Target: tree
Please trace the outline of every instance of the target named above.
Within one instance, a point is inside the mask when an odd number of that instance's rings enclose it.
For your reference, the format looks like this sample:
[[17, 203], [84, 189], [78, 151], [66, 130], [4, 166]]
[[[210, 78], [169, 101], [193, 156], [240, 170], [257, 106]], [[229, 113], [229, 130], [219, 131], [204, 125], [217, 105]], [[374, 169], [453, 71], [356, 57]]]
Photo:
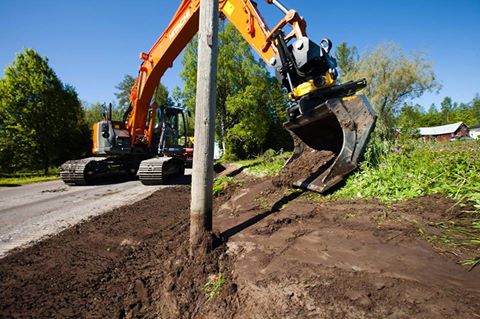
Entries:
[[[132, 88], [135, 84], [136, 79], [130, 75], [125, 75], [123, 79], [115, 88], [119, 91], [115, 95], [118, 100], [118, 106], [114, 108], [114, 114], [116, 115], [115, 119], [121, 120], [125, 112], [128, 108], [131, 102], [131, 98], [130, 97]], [[170, 105], [174, 102], [169, 97], [168, 89], [160, 82], [157, 87], [154, 94], [154, 98], [158, 105]]]
[[171, 105], [173, 104], [173, 100], [170, 98], [168, 89], [160, 82], [157, 87], [155, 91], [154, 98], [157, 104], [160, 105]]
[[132, 88], [135, 83], [135, 79], [133, 76], [129, 75], [125, 75], [122, 81], [115, 87], [118, 91], [115, 95], [118, 100], [118, 106], [123, 112], [127, 109], [131, 102], [130, 96]]
[[340, 74], [340, 76], [348, 74], [352, 72], [356, 69], [358, 63], [359, 57], [357, 49], [355, 46], [349, 47], [346, 42], [342, 42], [336, 49], [335, 56]]
[[16, 55], [14, 62], [5, 70], [5, 77], [0, 80], [0, 125], [3, 129], [0, 144], [3, 152], [9, 153], [8, 158], [3, 157], [1, 165], [2, 170], [10, 171], [41, 168], [47, 173], [50, 166], [62, 164], [65, 160], [80, 156], [88, 150], [88, 132], [83, 111], [75, 89], [71, 86], [63, 84], [49, 66], [47, 58], [42, 58], [34, 49], [28, 49]]
[[441, 107], [441, 111], [443, 118], [442, 118], [445, 124], [449, 123], [450, 121], [450, 115], [454, 109], [454, 106], [451, 98], [447, 96], [447, 97], [444, 98], [440, 105]]
[[475, 99], [470, 103], [459, 103], [461, 104], [454, 103], [447, 122], [445, 123], [464, 122], [468, 126], [472, 126], [478, 124], [478, 121], [476, 116], [475, 107]]
[[84, 109], [86, 121], [87, 124], [90, 129], [92, 128], [94, 124], [98, 122], [103, 120], [103, 114], [107, 111], [105, 105], [99, 102], [97, 102], [92, 104], [84, 103], [83, 107]]
[[397, 126], [407, 131], [421, 127], [427, 127], [438, 126], [456, 122], [464, 122], [468, 127], [480, 124], [479, 115], [480, 104], [477, 96], [469, 103], [460, 103], [454, 102], [450, 97], [446, 97], [441, 103], [440, 111], [433, 103], [429, 108], [427, 112], [424, 112], [422, 107], [417, 104], [413, 106], [405, 104], [402, 108], [397, 118]]
[[[217, 76], [216, 127], [216, 139], [228, 158], [245, 158], [261, 152], [270, 145], [281, 148], [288, 148], [291, 142], [287, 132], [280, 129], [284, 112], [283, 107], [287, 104], [286, 95], [278, 82], [269, 73], [264, 63], [255, 58], [249, 45], [231, 23], [221, 24], [219, 35], [219, 48]], [[182, 95], [182, 103], [194, 113], [195, 107], [195, 86], [197, 67], [197, 41], [195, 38], [185, 49], [182, 61], [184, 67], [181, 73], [184, 84]]]
[[351, 80], [355, 80], [363, 78], [367, 79], [368, 85], [364, 91], [377, 114], [377, 118], [376, 131], [380, 138], [392, 138], [395, 126], [395, 115], [398, 114], [400, 107], [405, 100], [419, 97], [424, 93], [438, 90], [441, 86], [437, 81], [431, 65], [422, 55], [416, 54], [409, 56], [405, 55], [397, 45], [393, 44], [383, 44], [360, 58], [356, 68], [342, 77], [342, 81]]
[[472, 107], [474, 115], [476, 121], [476, 125], [480, 124], [480, 95], [477, 94], [472, 101]]
[[417, 129], [422, 126], [422, 121], [423, 117], [422, 110], [421, 106], [419, 104], [411, 105], [405, 104], [402, 108], [397, 120], [397, 125], [399, 129], [401, 129], [402, 133]]

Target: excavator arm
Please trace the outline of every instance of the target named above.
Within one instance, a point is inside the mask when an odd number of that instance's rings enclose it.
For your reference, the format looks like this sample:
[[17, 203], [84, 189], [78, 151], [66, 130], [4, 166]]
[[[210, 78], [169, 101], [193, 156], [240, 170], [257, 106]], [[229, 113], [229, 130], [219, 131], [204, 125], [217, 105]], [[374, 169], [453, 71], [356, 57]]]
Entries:
[[[139, 69], [137, 79], [131, 93], [132, 107], [129, 116], [127, 126], [132, 137], [132, 144], [142, 143], [147, 144], [151, 143], [152, 132], [146, 130], [147, 117], [150, 109], [157, 107], [152, 102], [152, 97], [161, 78], [167, 69], [171, 67], [174, 61], [198, 31], [200, 0], [183, 0], [167, 28], [149, 51], [140, 55], [142, 62]], [[298, 39], [306, 37], [305, 22], [294, 10], [285, 11], [286, 15], [271, 31], [257, 8], [255, 2], [248, 0], [220, 0], [219, 5], [220, 13], [234, 25], [244, 38], [267, 64], [271, 64], [279, 52], [273, 43], [275, 34], [288, 24], [292, 25], [292, 32], [285, 37], [285, 42], [294, 37]], [[277, 3], [279, 2], [270, 0], [269, 3]]]
[[[336, 61], [329, 55], [332, 45], [331, 40], [323, 39], [318, 45], [308, 38], [306, 32], [306, 21], [294, 10], [289, 10], [277, 0], [265, 0], [284, 12], [284, 17], [270, 30], [253, 0], [219, 0], [220, 14], [231, 22], [251, 46], [266, 63], [275, 68], [278, 79], [287, 90], [293, 106], [288, 109], [289, 120], [284, 125], [294, 138], [295, 150], [285, 169], [288, 173], [288, 165], [294, 166], [305, 161], [305, 153], [317, 153], [328, 152], [333, 153], [321, 164], [309, 169], [308, 176], [300, 176], [294, 184], [299, 187], [319, 192], [323, 192], [339, 182], [347, 174], [356, 168], [359, 159], [362, 154], [375, 121], [375, 116], [366, 99], [353, 94], [367, 84], [363, 80], [337, 85]], [[140, 54], [141, 62], [136, 81], [131, 93], [131, 105], [126, 115], [126, 127], [130, 134], [132, 147], [152, 145], [154, 134], [155, 111], [158, 106], [152, 101], [156, 88], [166, 70], [172, 66], [173, 62], [198, 31], [200, 0], [183, 0], [167, 28], [149, 51]], [[291, 26], [291, 31], [286, 35], [283, 30], [286, 25]], [[147, 126], [147, 118], [150, 113], [150, 118]]]

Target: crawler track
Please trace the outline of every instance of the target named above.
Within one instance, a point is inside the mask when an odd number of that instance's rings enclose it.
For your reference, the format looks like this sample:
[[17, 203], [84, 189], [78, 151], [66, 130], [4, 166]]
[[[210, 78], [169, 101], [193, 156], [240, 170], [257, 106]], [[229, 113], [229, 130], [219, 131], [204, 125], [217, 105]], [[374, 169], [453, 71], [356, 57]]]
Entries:
[[61, 166], [60, 170], [60, 174], [61, 178], [66, 184], [75, 185], [88, 185], [89, 171], [93, 175], [95, 171], [95, 167], [98, 166], [98, 163], [107, 160], [103, 157], [90, 157], [86, 158], [77, 160], [72, 160], [68, 161]]
[[139, 167], [137, 174], [141, 182], [145, 185], [158, 185], [163, 184], [165, 178], [174, 175], [184, 175], [184, 165], [183, 161], [175, 158], [169, 157], [159, 157], [142, 161]]

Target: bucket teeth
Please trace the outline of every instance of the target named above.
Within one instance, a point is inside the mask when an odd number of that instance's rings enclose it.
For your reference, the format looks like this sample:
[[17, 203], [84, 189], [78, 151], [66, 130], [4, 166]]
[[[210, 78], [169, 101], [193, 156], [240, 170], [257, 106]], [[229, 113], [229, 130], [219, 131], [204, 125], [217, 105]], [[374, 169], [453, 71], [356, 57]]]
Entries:
[[[280, 173], [280, 179], [291, 174], [293, 186], [321, 193], [325, 192], [340, 182], [350, 173], [356, 169], [363, 153], [375, 123], [376, 117], [366, 98], [362, 94], [344, 98], [333, 98], [314, 106], [306, 113], [284, 124], [294, 138], [294, 152]], [[309, 101], [310, 104], [315, 101]]]

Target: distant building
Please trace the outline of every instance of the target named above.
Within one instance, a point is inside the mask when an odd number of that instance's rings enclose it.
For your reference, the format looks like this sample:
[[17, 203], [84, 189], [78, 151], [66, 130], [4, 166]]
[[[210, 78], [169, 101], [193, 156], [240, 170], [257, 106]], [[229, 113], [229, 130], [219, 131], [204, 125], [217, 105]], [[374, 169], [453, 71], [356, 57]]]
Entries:
[[448, 141], [458, 139], [464, 137], [469, 137], [469, 128], [462, 122], [458, 122], [451, 124], [446, 125], [431, 127], [425, 127], [419, 128], [419, 133], [423, 139], [434, 139], [438, 141]]
[[470, 137], [475, 139], [480, 138], [480, 125], [477, 125], [470, 128]]

